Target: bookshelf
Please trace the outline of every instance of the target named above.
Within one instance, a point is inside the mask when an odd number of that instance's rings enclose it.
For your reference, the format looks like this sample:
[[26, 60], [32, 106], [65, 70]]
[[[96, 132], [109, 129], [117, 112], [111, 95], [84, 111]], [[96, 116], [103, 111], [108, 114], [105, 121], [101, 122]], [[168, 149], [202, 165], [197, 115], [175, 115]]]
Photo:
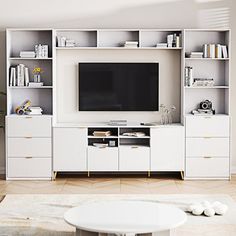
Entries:
[[[43, 110], [43, 114], [52, 115], [53, 113], [52, 101], [53, 91], [53, 29], [8, 29], [6, 33], [7, 47], [7, 98], [7, 115], [11, 115], [15, 113], [15, 108], [23, 103], [24, 101], [29, 100], [32, 102], [32, 106], [40, 106]], [[33, 80], [33, 70], [35, 67], [39, 67], [43, 69], [43, 73], [41, 75], [41, 81], [44, 83], [42, 87], [16, 86], [10, 86], [10, 67], [19, 65], [20, 64], [24, 64], [29, 70], [29, 78], [31, 83]], [[34, 46], [38, 44], [44, 44], [48, 45], [48, 58], [20, 58], [20, 51], [34, 51]]]

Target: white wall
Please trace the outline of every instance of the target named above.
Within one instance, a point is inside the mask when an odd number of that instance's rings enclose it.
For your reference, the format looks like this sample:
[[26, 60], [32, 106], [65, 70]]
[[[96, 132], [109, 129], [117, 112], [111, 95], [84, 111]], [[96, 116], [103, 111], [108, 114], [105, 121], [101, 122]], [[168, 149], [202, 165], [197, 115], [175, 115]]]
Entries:
[[[234, 14], [236, 9], [236, 0], [121, 0], [117, 1], [105, 0], [72, 0], [68, 1], [60, 0], [41, 0], [40, 2], [35, 0], [23, 0], [19, 1], [13, 0], [0, 0], [0, 90], [5, 90], [5, 40], [4, 29], [7, 27], [27, 27], [80, 28], [209, 28], [230, 27], [232, 30], [232, 65], [236, 64], [236, 15]], [[236, 126], [234, 121], [236, 118], [236, 107], [233, 103], [236, 99], [236, 80], [232, 79], [231, 100], [233, 123], [233, 163], [236, 168]], [[1, 143], [0, 148], [0, 166], [3, 166], [4, 154], [3, 146]], [[232, 66], [232, 78], [236, 77], [236, 68]], [[0, 99], [0, 108], [5, 102], [2, 97]], [[1, 131], [0, 136], [1, 142], [3, 142], [3, 136]]]

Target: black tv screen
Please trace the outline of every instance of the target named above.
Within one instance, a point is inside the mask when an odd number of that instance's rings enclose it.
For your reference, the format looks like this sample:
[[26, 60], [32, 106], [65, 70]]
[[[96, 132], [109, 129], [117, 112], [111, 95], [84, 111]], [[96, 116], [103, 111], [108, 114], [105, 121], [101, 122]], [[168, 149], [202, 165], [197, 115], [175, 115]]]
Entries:
[[79, 110], [82, 111], [158, 111], [159, 65], [158, 63], [79, 63]]

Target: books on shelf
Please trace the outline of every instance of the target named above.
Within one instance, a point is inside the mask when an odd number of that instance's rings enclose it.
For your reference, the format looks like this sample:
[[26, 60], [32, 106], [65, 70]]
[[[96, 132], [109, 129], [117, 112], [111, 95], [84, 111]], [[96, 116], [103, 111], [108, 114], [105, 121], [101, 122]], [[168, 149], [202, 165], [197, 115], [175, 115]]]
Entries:
[[180, 40], [181, 38], [181, 34], [178, 35], [177, 33], [173, 33], [175, 34], [171, 34], [167, 35], [167, 47], [171, 47], [169, 48], [175, 47], [179, 48], [181, 44]]
[[36, 57], [36, 53], [33, 51], [21, 51], [20, 54], [20, 58], [35, 58]]
[[214, 79], [212, 78], [195, 78], [194, 77], [192, 86], [195, 87], [213, 87], [214, 85]]
[[133, 137], [144, 137], [147, 135], [143, 132], [126, 132], [122, 134], [122, 136]]
[[218, 59], [224, 58], [228, 58], [228, 54], [227, 47], [226, 45], [216, 44], [204, 44], [203, 47], [203, 57], [206, 58], [220, 58]]
[[28, 67], [27, 67], [23, 64], [18, 64], [20, 65], [10, 67], [10, 71], [9, 84], [10, 87], [14, 86], [18, 86], [22, 87], [30, 85], [29, 84], [29, 71]]
[[33, 88], [36, 87], [41, 87], [45, 84], [42, 82], [29, 82], [28, 86]]
[[129, 48], [137, 48], [138, 46], [138, 41], [126, 41], [123, 45], [124, 47]]
[[194, 81], [193, 80], [193, 67], [191, 67], [187, 66], [186, 68], [185, 66], [185, 86], [192, 86]]
[[36, 46], [35, 44], [35, 50], [36, 58], [48, 58], [48, 47], [49, 49], [48, 45], [37, 44]]
[[29, 107], [28, 108], [25, 113], [27, 115], [42, 115], [43, 110], [41, 109], [43, 108], [39, 107], [34, 106], [36, 107], [31, 106]]
[[157, 43], [156, 46], [158, 48], [167, 48], [168, 46], [168, 44], [166, 43]]
[[203, 52], [189, 52], [191, 53], [186, 53], [186, 57], [189, 58], [194, 58], [198, 59], [199, 58], [203, 58]]
[[93, 136], [100, 136], [104, 137], [111, 136], [111, 131], [94, 131], [93, 134]]

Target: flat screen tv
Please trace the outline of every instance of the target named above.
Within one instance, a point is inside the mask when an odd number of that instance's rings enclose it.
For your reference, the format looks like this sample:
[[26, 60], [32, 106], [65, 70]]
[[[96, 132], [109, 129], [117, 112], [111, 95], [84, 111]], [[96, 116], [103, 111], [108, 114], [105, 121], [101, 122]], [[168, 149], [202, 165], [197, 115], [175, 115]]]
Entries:
[[159, 63], [79, 63], [79, 111], [158, 111], [159, 79]]

